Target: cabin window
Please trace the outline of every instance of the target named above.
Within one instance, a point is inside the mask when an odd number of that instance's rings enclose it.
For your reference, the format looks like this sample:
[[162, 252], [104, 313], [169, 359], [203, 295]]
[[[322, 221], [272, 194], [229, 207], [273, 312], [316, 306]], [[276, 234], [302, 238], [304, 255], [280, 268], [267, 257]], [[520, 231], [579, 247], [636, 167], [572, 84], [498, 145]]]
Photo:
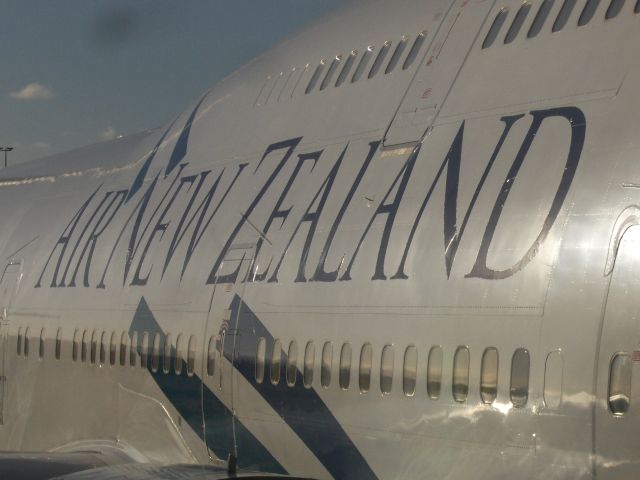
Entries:
[[441, 346], [433, 346], [429, 353], [427, 371], [427, 392], [429, 397], [434, 400], [439, 399], [441, 391], [443, 364], [443, 354]]
[[611, 361], [608, 394], [608, 405], [611, 412], [614, 416], [622, 416], [628, 411], [630, 404], [632, 369], [631, 359], [627, 353], [619, 353], [614, 355]]
[[493, 347], [489, 347], [483, 353], [481, 365], [480, 388], [480, 395], [483, 403], [490, 404], [494, 402], [497, 396], [499, 357], [497, 349]]
[[357, 50], [353, 50], [346, 59], [342, 69], [335, 83], [335, 87], [339, 87], [347, 78], [358, 54]]
[[453, 397], [456, 402], [465, 402], [467, 398], [469, 389], [469, 376], [470, 356], [469, 349], [465, 346], [459, 346], [454, 355], [453, 374], [453, 380], [452, 389]]
[[322, 387], [327, 388], [330, 386], [331, 381], [331, 377], [333, 354], [333, 346], [331, 342], [325, 342], [323, 346], [322, 354], [321, 371], [321, 383]]
[[17, 346], [16, 344], [17, 350], [17, 355], [21, 357], [23, 350], [23, 334], [22, 327], [19, 327], [18, 331], [17, 340]]
[[265, 374], [266, 348], [266, 342], [265, 338], [261, 337], [258, 341], [256, 352], [255, 377], [256, 382], [260, 384], [263, 383]]
[[117, 342], [116, 333], [112, 332], [110, 339], [109, 361], [110, 365], [114, 366], [116, 362], [117, 352]]
[[421, 48], [424, 42], [427, 32], [423, 30], [416, 38], [403, 64], [403, 70], [407, 69], [413, 64], [416, 59]]
[[368, 75], [369, 79], [373, 78], [379, 71], [388, 53], [392, 43], [388, 41], [383, 44], [376, 58]]
[[129, 355], [130, 366], [134, 367], [137, 365], [137, 361], [138, 351], [137, 353], [138, 345], [138, 333], [134, 330], [131, 335], [131, 342], [130, 346]]
[[106, 363], [106, 353], [107, 349], [106, 340], [107, 335], [105, 331], [102, 331], [100, 341], [100, 364], [102, 365]]
[[552, 32], [557, 32], [563, 29], [567, 23], [574, 8], [576, 4], [576, 0], [565, 0], [557, 16], [552, 28]]
[[537, 13], [535, 18], [527, 34], [527, 38], [532, 38], [538, 35], [542, 29], [545, 23], [554, 4], [554, 0], [544, 0], [540, 6]]
[[95, 364], [97, 360], [98, 338], [98, 334], [95, 328], [92, 332], [91, 336], [90, 351], [90, 362], [91, 364]]
[[89, 340], [88, 336], [88, 332], [87, 330], [83, 330], [82, 338], [81, 351], [81, 361], [86, 363], [87, 359], [88, 345], [87, 345]]
[[297, 378], [297, 366], [298, 350], [297, 343], [293, 339], [289, 345], [286, 367], [286, 379], [288, 387], [292, 387], [295, 385]]
[[361, 393], [366, 393], [370, 390], [372, 365], [373, 355], [372, 347], [370, 343], [366, 343], [362, 346], [360, 354], [359, 377], [359, 388]]
[[303, 381], [305, 388], [311, 388], [313, 382], [315, 362], [315, 346], [313, 341], [308, 341], [305, 350], [304, 364]]
[[41, 359], [44, 357], [45, 353], [45, 330], [46, 329], [42, 328], [40, 333], [39, 342], [39, 358]]
[[514, 407], [520, 408], [525, 406], [528, 400], [529, 377], [530, 365], [530, 356], [528, 350], [519, 347], [514, 353], [512, 358], [511, 373], [510, 397]]
[[188, 342], [187, 361], [187, 372], [188, 376], [193, 376], [195, 369], [195, 336], [191, 335]]
[[615, 17], [619, 14], [623, 7], [625, 3], [625, 0], [611, 0], [611, 2], [606, 12], [605, 17], [606, 19], [610, 19]]
[[519, 9], [509, 29], [505, 38], [504, 43], [507, 44], [511, 43], [517, 36], [521, 29], [528, 15], [531, 8], [531, 3], [524, 3]]
[[582, 11], [578, 22], [578, 26], [583, 26], [590, 22], [594, 15], [601, 0], [587, 0], [587, 1]]
[[141, 346], [141, 353], [140, 351], [141, 358], [141, 362], [140, 364], [141, 368], [145, 369], [148, 367], [149, 349], [149, 336], [148, 332], [144, 331], [142, 335]]
[[23, 347], [23, 353], [25, 357], [28, 357], [29, 353], [30, 343], [30, 327], [26, 327], [25, 331]]
[[126, 361], [128, 348], [128, 333], [124, 331], [123, 331], [121, 335], [120, 346], [120, 351], [119, 360], [120, 366], [124, 366], [126, 365]]
[[157, 372], [159, 368], [160, 364], [160, 334], [155, 332], [153, 339], [152, 345], [151, 362], [151, 367], [153, 372]]
[[176, 375], [181, 375], [183, 368], [183, 344], [184, 342], [182, 334], [178, 334], [176, 341], [176, 352], [174, 366], [174, 370]]
[[216, 340], [214, 336], [211, 336], [208, 343], [207, 356], [207, 376], [213, 376], [215, 367]]
[[417, 348], [412, 345], [405, 350], [403, 366], [403, 391], [406, 396], [414, 396], [416, 387], [417, 374], [418, 358]]
[[320, 86], [321, 91], [325, 90], [331, 81], [341, 61], [342, 57], [338, 55], [333, 60], [328, 69], [326, 74]]
[[62, 349], [62, 329], [60, 326], [57, 330], [56, 336], [55, 351], [55, 358], [60, 361]]
[[163, 372], [166, 374], [170, 373], [171, 369], [172, 353], [172, 341], [171, 334], [165, 335], [163, 354]]
[[341, 349], [340, 355], [339, 376], [339, 385], [342, 390], [348, 390], [350, 385], [350, 378], [352, 358], [352, 349], [350, 343], [344, 343]]
[[403, 36], [398, 44], [395, 49], [387, 66], [385, 70], [385, 74], [389, 74], [394, 70], [406, 48], [408, 38], [407, 36]]
[[271, 361], [270, 370], [270, 380], [273, 385], [278, 385], [280, 381], [281, 371], [281, 363], [282, 349], [280, 339], [275, 339], [272, 349]]
[[78, 329], [75, 329], [74, 332], [72, 346], [72, 359], [75, 363], [78, 359], [79, 349], [79, 341], [80, 333]]
[[500, 10], [494, 20], [484, 40], [482, 45], [482, 49], [490, 48], [495, 41], [507, 17], [508, 13], [508, 9], [504, 8], [505, 9]]
[[392, 389], [394, 364], [394, 351], [392, 345], [385, 345], [382, 351], [380, 371], [380, 389], [383, 394], [390, 394]]
[[640, 0], [638, 0], [638, 1], [635, 6], [634, 9], [634, 13], [640, 13]]
[[324, 69], [325, 64], [325, 60], [322, 60], [316, 68], [305, 90], [305, 94], [307, 94], [311, 92], [315, 87]]
[[374, 48], [373, 46], [368, 46], [363, 55], [357, 67], [351, 80], [351, 84], [357, 81], [361, 78], [364, 73], [373, 54]]

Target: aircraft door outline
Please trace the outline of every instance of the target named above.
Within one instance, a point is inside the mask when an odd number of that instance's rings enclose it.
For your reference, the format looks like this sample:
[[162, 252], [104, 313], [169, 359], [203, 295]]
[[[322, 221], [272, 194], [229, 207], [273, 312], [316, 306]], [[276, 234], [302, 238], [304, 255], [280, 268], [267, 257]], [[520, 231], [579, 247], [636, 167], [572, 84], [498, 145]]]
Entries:
[[604, 273], [609, 277], [596, 353], [594, 424], [594, 469], [599, 480], [620, 480], [631, 478], [640, 464], [638, 460], [636, 434], [640, 426], [640, 239], [640, 225], [628, 222], [620, 222], [620, 231], [614, 229], [615, 244], [612, 256], [607, 259], [608, 267]]
[[[237, 360], [237, 345], [238, 325], [240, 313], [239, 308], [234, 316], [229, 308], [235, 294], [243, 298], [247, 288], [250, 272], [254, 266], [254, 260], [257, 243], [255, 242], [237, 243], [230, 246], [216, 273], [216, 279], [227, 271], [239, 269], [240, 275], [235, 283], [214, 283], [211, 298], [205, 329], [205, 346], [203, 350], [205, 366], [209, 360], [208, 343], [211, 337], [215, 337], [216, 351], [214, 363], [213, 380], [214, 394], [220, 396], [230, 412], [232, 442], [229, 454], [234, 458], [220, 459], [232, 462], [238, 457], [236, 433], [236, 414], [234, 400], [237, 376], [234, 370]], [[210, 439], [207, 429], [211, 429], [210, 412], [203, 401], [203, 422], [205, 433], [205, 439]], [[208, 442], [207, 449], [211, 460], [215, 462], [214, 458], [218, 458]], [[203, 379], [203, 393], [205, 387]]]
[[456, 0], [447, 10], [433, 37], [427, 31], [428, 48], [392, 119], [387, 127], [383, 141], [383, 147], [392, 147], [419, 142], [433, 126], [455, 83], [470, 53], [478, 41], [479, 36], [494, 6], [494, 2], [471, 2], [467, 0]]
[[22, 268], [22, 260], [13, 260], [5, 265], [0, 280], [0, 385], [0, 425], [4, 425], [5, 421], [5, 416], [4, 407], [7, 394], [7, 376], [6, 367], [9, 344], [9, 336], [11, 309], [13, 300], [17, 292], [23, 275]]

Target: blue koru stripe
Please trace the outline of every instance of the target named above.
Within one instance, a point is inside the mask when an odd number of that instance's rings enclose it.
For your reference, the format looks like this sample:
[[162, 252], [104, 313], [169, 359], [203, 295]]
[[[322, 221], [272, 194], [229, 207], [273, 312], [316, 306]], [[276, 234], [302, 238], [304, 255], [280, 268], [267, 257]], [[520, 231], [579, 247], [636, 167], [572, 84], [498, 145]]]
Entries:
[[[232, 414], [218, 398], [202, 381], [197, 375], [188, 376], [185, 362], [179, 375], [175, 373], [175, 352], [172, 346], [170, 367], [168, 373], [163, 373], [163, 365], [160, 365], [157, 372], [153, 372], [150, 357], [147, 363], [147, 369], [167, 399], [199, 437], [218, 458], [226, 459], [229, 453], [233, 451], [233, 437]], [[239, 453], [238, 464], [239, 469], [254, 470], [277, 474], [286, 474], [287, 472], [283, 467], [248, 429], [236, 419], [235, 425], [236, 441]], [[156, 334], [160, 334], [160, 358], [164, 356], [165, 335], [144, 298], [142, 297], [133, 318], [129, 331], [130, 339], [134, 331], [138, 331], [138, 339], [136, 347], [138, 354], [142, 355], [142, 332], [148, 332], [150, 343]], [[203, 406], [205, 414], [204, 423], [207, 428], [203, 429]]]
[[[237, 326], [238, 332], [236, 343], [237, 358], [234, 366], [242, 375], [260, 394], [296, 434], [336, 480], [356, 479], [363, 480], [377, 478], [365, 459], [315, 390], [304, 387], [300, 372], [296, 370], [296, 383], [290, 388], [282, 377], [278, 385], [274, 385], [267, 379], [259, 385], [255, 380], [255, 358], [258, 340], [262, 336], [272, 346], [275, 340], [265, 326], [248, 306], [236, 294], [230, 307], [232, 319], [238, 318]], [[233, 348], [232, 342], [225, 342], [225, 357], [231, 361]], [[287, 354], [281, 350], [281, 365], [286, 365]]]

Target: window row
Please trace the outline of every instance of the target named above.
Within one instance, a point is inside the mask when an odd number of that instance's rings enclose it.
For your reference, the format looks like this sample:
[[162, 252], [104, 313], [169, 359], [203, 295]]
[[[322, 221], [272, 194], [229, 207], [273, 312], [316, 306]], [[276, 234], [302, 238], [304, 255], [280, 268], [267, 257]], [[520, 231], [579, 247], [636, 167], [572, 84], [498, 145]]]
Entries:
[[[156, 333], [152, 335], [147, 332], [123, 332], [119, 335], [115, 332], [92, 330], [93, 331], [75, 329], [71, 346], [71, 359], [75, 362], [79, 362], [104, 365], [137, 366], [151, 369], [154, 373], [160, 371], [167, 373], [173, 372], [179, 375], [184, 371], [189, 375], [193, 375], [195, 369], [196, 349], [196, 337], [177, 334], [174, 344], [172, 334]], [[17, 355], [25, 357], [30, 356], [31, 329], [19, 327], [17, 338]], [[208, 376], [212, 376], [219, 353], [216, 343], [216, 337], [211, 336], [208, 343], [206, 370]], [[46, 330], [41, 328], [38, 341], [38, 358], [46, 357]], [[58, 328], [56, 332], [54, 354], [56, 359], [60, 361], [62, 354], [62, 328]]]
[[[516, 38], [523, 26], [530, 12], [532, 6], [530, 2], [526, 2], [521, 5], [504, 37], [503, 43], [509, 44]], [[543, 0], [527, 33], [527, 38], [532, 38], [538, 35], [542, 29], [553, 7], [555, 0]], [[483, 49], [490, 47], [498, 37], [509, 13], [509, 8], [503, 8], [497, 14], [482, 44]], [[552, 32], [558, 32], [565, 27], [577, 3], [577, 0], [564, 0], [552, 26]], [[600, 0], [587, 0], [579, 16], [577, 26], [583, 26], [590, 22], [600, 4]], [[626, 0], [610, 0], [605, 15], [605, 19], [611, 19], [615, 17], [621, 12]], [[640, 0], [638, 0], [633, 11], [640, 14]]]
[[[338, 87], [346, 83], [354, 83], [364, 77], [371, 78], [384, 69], [384, 74], [389, 74], [399, 66], [404, 70], [408, 69], [414, 64], [420, 53], [425, 42], [427, 31], [423, 31], [411, 42], [410, 36], [403, 36], [393, 49], [391, 40], [386, 42], [376, 51], [376, 46], [370, 45], [361, 52], [357, 50], [353, 50], [346, 55], [339, 54], [329, 60], [323, 59], [311, 73], [312, 64], [308, 64], [302, 69], [292, 68], [288, 74], [281, 72], [277, 75], [267, 77], [255, 101], [254, 106], [265, 105], [274, 99], [278, 101], [292, 97], [299, 87], [307, 94], [318, 88], [321, 92], [331, 86]], [[308, 82], [304, 79], [310, 74], [311, 76]]]
[[[268, 355], [266, 338], [260, 338], [257, 344], [255, 362], [255, 379], [258, 384], [268, 381], [275, 385], [280, 384], [283, 365], [286, 384], [292, 388], [299, 380], [299, 368], [303, 386], [310, 389], [314, 382], [316, 358], [316, 348], [313, 340], [306, 343], [303, 355], [300, 359], [296, 340], [290, 342], [286, 354], [280, 340], [274, 340]], [[521, 348], [515, 351], [511, 359], [510, 398], [515, 407], [524, 407], [528, 401], [530, 360], [528, 350]], [[480, 369], [480, 396], [484, 404], [492, 404], [497, 397], [499, 356], [497, 348], [489, 347], [483, 351]], [[467, 346], [459, 346], [454, 353], [452, 371], [452, 396], [456, 402], [466, 402], [469, 392], [470, 352]], [[443, 349], [439, 346], [433, 346], [428, 353], [426, 373], [426, 387], [428, 396], [433, 400], [440, 399], [443, 373]], [[402, 389], [406, 396], [415, 396], [418, 373], [418, 350], [416, 346], [410, 345], [404, 351], [402, 362]], [[382, 394], [390, 394], [392, 390], [395, 359], [395, 351], [393, 345], [384, 345], [380, 355], [379, 387]], [[369, 393], [371, 386], [374, 349], [370, 343], [365, 343], [360, 349], [358, 361], [358, 387], [361, 393]], [[338, 385], [343, 390], [348, 390], [351, 385], [352, 362], [354, 353], [350, 343], [343, 343], [338, 354]], [[332, 381], [334, 354], [334, 346], [332, 342], [324, 342], [320, 354], [320, 386], [328, 389]]]
[[[360, 56], [358, 50], [353, 50], [345, 57], [336, 54], [327, 67], [327, 60], [322, 60], [316, 68], [305, 90], [305, 94], [311, 93], [320, 82], [319, 91], [325, 90], [331, 83], [337, 88], [350, 78], [350, 82], [355, 83], [368, 71], [367, 78], [371, 79], [381, 70], [392, 48], [392, 41], [386, 41], [375, 54], [375, 46], [369, 45]], [[403, 36], [395, 47], [384, 69], [385, 74], [391, 73], [399, 64], [409, 42], [409, 36]], [[414, 63], [424, 42], [427, 32], [423, 30], [415, 39], [402, 64], [402, 69], [406, 70]], [[334, 83], [334, 76], [338, 70], [340, 71]], [[352, 68], [357, 62], [355, 70], [351, 76]], [[373, 62], [370, 66], [371, 60], [375, 55]], [[357, 61], [359, 55], [361, 58]]]

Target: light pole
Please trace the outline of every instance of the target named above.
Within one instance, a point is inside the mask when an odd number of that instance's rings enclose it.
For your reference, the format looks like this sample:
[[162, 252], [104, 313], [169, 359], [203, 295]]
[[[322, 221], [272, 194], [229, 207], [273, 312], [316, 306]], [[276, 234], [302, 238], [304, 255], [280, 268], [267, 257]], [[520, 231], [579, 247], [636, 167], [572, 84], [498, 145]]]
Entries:
[[13, 150], [13, 147], [0, 147], [0, 151], [4, 152], [4, 167], [6, 170], [7, 166], [7, 153]]

